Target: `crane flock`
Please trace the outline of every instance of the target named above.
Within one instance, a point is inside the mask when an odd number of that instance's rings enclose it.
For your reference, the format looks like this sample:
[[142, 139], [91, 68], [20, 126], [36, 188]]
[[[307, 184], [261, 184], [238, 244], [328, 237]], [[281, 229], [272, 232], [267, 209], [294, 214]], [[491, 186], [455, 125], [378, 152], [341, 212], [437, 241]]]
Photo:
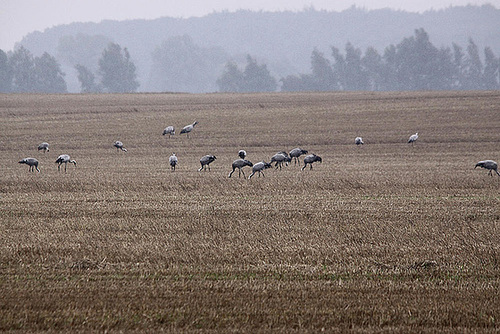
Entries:
[[[254, 165], [251, 161], [246, 160], [247, 154], [246, 150], [240, 149], [238, 152], [239, 159], [234, 160], [231, 166], [233, 170], [228, 174], [229, 179], [238, 168], [238, 176], [241, 177], [241, 173], [246, 178], [243, 168], [247, 166], [252, 167], [252, 172], [248, 178], [249, 180], [257, 173], [264, 176], [264, 170], [272, 167], [272, 163], [275, 163], [275, 169], [282, 169], [284, 164], [286, 167], [293, 159], [295, 165], [300, 162], [299, 157], [308, 154], [308, 150], [297, 147], [288, 152], [284, 151], [280, 151], [272, 156], [269, 163], [265, 161], [260, 161]], [[494, 171], [499, 177], [498, 164], [492, 160], [484, 160], [478, 162], [473, 169], [479, 167], [489, 170], [489, 175], [492, 176]], [[201, 157], [200, 162], [201, 167], [197, 171], [210, 171], [210, 164], [216, 160], [215, 155], [208, 154]], [[21, 160], [17, 163], [29, 165], [29, 172], [40, 172], [39, 165], [39, 161], [35, 158], [29, 157]], [[313, 163], [318, 162], [322, 163], [322, 158], [315, 154], [310, 154], [304, 157], [302, 171], [309, 165], [311, 170], [313, 169]], [[63, 163], [65, 165], [64, 170], [66, 174], [67, 171], [67, 164], [72, 163], [77, 166], [76, 160], [71, 159], [68, 154], [62, 154], [57, 157], [58, 171]], [[175, 171], [178, 164], [178, 158], [174, 152], [168, 159], [171, 171]], [[196, 121], [184, 127], [180, 132], [181, 134], [186, 133], [187, 136], [199, 122]], [[170, 125], [163, 130], [162, 135], [175, 135], [175, 130], [174, 126]], [[121, 141], [115, 141], [113, 145], [118, 151], [128, 152]], [[49, 152], [49, 143], [43, 142], [37, 146], [38, 151]], [[408, 142], [413, 146], [419, 137], [417, 132], [409, 137]], [[363, 139], [359, 136], [353, 141], [357, 146], [364, 145]]]

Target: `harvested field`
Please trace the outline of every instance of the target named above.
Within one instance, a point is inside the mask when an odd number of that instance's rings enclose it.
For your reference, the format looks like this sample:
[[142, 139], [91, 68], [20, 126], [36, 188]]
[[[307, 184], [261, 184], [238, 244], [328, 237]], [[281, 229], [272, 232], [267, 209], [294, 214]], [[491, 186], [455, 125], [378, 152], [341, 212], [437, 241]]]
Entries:
[[[0, 95], [0, 331], [151, 332], [161, 331], [260, 332], [499, 332], [500, 326], [500, 177], [474, 167], [479, 160], [491, 159], [500, 162], [500, 92], [485, 92], [230, 94], [28, 95]], [[252, 163], [270, 159], [276, 152], [300, 147], [320, 155], [324, 161], [302, 171], [299, 165], [265, 170], [265, 177], [227, 177], [239, 149], [245, 149]], [[65, 152], [79, 163], [59, 172], [54, 160]], [[30, 156], [39, 159], [41, 173], [32, 173], [17, 161]], [[209, 172], [198, 172], [200, 158], [207, 153], [217, 157]], [[181, 127], [196, 121], [200, 122], [188, 137], [179, 134]], [[172, 173], [167, 159], [175, 151], [180, 163]], [[170, 138], [160, 135], [167, 125], [175, 125], [177, 134]], [[418, 131], [420, 137], [414, 146], [407, 144], [408, 136]], [[122, 141], [129, 152], [117, 151], [113, 146], [115, 140]], [[36, 151], [42, 141], [50, 142], [50, 152]], [[362, 136], [366, 145], [354, 146], [354, 137]]]

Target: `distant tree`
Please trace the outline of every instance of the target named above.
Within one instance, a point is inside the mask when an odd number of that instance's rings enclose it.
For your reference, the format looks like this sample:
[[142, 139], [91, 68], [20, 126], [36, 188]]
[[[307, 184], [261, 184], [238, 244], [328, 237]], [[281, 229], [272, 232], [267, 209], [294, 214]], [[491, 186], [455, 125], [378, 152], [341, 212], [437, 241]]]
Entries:
[[431, 77], [436, 74], [437, 67], [436, 62], [438, 55], [438, 49], [430, 43], [428, 34], [422, 29], [415, 29], [415, 36], [404, 39], [397, 47], [396, 61], [398, 72], [398, 82], [401, 90], [426, 90], [430, 89]]
[[157, 47], [152, 55], [153, 62], [150, 78], [150, 85], [161, 91], [179, 91], [192, 92], [215, 91], [217, 88], [215, 83], [220, 72], [228, 57], [222, 49], [217, 47], [205, 48], [199, 46], [195, 44], [190, 36], [185, 35], [170, 38]]
[[243, 92], [243, 84], [244, 78], [243, 73], [238, 67], [236, 63], [232, 61], [226, 63], [223, 73], [216, 81], [216, 83], [219, 87], [219, 91], [224, 92]]
[[398, 74], [397, 53], [396, 46], [392, 44], [385, 48], [384, 53], [382, 58], [383, 60], [383, 65], [381, 71], [381, 89], [386, 91], [397, 90], [398, 88]]
[[361, 64], [364, 69], [366, 77], [366, 84], [368, 90], [377, 91], [381, 89], [382, 85], [382, 75], [383, 67], [382, 58], [375, 48], [370, 47], [366, 50], [365, 54], [361, 60]]
[[78, 73], [78, 79], [80, 83], [81, 87], [81, 92], [84, 93], [92, 93], [101, 92], [101, 88], [96, 83], [95, 79], [95, 75], [86, 67], [82, 65], [78, 64], [78, 65], [74, 66]]
[[287, 91], [312, 90], [425, 90], [476, 89], [498, 89], [500, 85], [500, 59], [495, 56], [491, 48], [486, 47], [484, 51], [484, 67], [479, 54], [478, 49], [474, 42], [470, 39], [466, 56], [461, 47], [453, 42], [452, 48], [446, 47], [437, 48], [431, 43], [428, 35], [424, 29], [416, 29], [414, 36], [404, 38], [399, 44], [386, 47], [382, 56], [373, 48], [368, 48], [363, 56], [361, 50], [347, 42], [345, 50], [345, 57], [335, 46], [331, 47], [333, 60], [332, 65], [321, 53], [314, 49], [311, 59], [312, 67], [312, 74], [289, 75], [282, 79], [282, 90]]
[[98, 63], [99, 59], [102, 55], [102, 51], [112, 42], [109, 38], [102, 35], [89, 35], [81, 33], [74, 35], [66, 35], [59, 38], [57, 49], [57, 57], [62, 63], [72, 67], [79, 65], [83, 65], [93, 73], [97, 73], [98, 69]]
[[277, 83], [275, 78], [271, 76], [266, 64], [259, 65], [255, 59], [253, 59], [249, 54], [247, 57], [247, 64], [243, 73], [244, 80], [243, 83], [243, 91], [248, 92], [269, 92], [276, 91], [277, 87]]
[[317, 82], [312, 74], [301, 74], [299, 75], [289, 75], [281, 79], [282, 85], [281, 90], [289, 92], [306, 91], [315, 91], [316, 89]]
[[7, 54], [2, 50], [0, 50], [0, 92], [5, 93], [7, 93], [11, 91], [12, 79], [12, 72], [9, 63]]
[[354, 47], [351, 43], [347, 43], [345, 49], [345, 56], [341, 54], [339, 49], [332, 47], [332, 55], [334, 59], [333, 70], [334, 68], [334, 73], [338, 78], [340, 85], [343, 90], [353, 91], [354, 90], [367, 90], [369, 85], [367, 74], [362, 65], [362, 53], [360, 49]]
[[331, 49], [334, 62], [333, 63], [333, 71], [335, 76], [339, 78], [339, 88], [343, 90], [346, 89], [345, 84], [345, 79], [347, 75], [347, 65], [345, 59], [345, 57], [341, 54], [339, 49], [335, 47], [332, 46]]
[[465, 81], [464, 75], [465, 71], [465, 67], [464, 63], [465, 55], [462, 48], [458, 45], [456, 43], [452, 43], [453, 53], [453, 57], [452, 64], [453, 68], [452, 89], [462, 89], [465, 85], [464, 81]]
[[99, 72], [102, 77], [102, 85], [105, 91], [118, 93], [135, 92], [139, 86], [139, 84], [136, 78], [136, 68], [134, 64], [131, 60], [127, 48], [121, 49], [120, 45], [111, 42], [103, 52], [101, 57], [99, 60]]
[[314, 49], [311, 55], [311, 66], [312, 74], [301, 74], [300, 76], [290, 75], [281, 79], [282, 85], [281, 89], [284, 91], [327, 91], [336, 90], [339, 88], [337, 79], [329, 60], [324, 57], [323, 53], [322, 53], [316, 49]]
[[35, 91], [45, 93], [63, 93], [67, 92], [67, 88], [66, 83], [64, 79], [65, 73], [63, 73], [59, 64], [56, 59], [52, 56], [45, 52], [41, 57], [36, 57], [34, 60], [35, 66], [36, 80], [36, 84]]
[[314, 49], [311, 56], [311, 60], [312, 78], [305, 77], [304, 79], [307, 81], [311, 81], [310, 84], [311, 85], [310, 90], [321, 91], [326, 91], [337, 90], [339, 87], [338, 80], [328, 59], [325, 58], [323, 54], [316, 49]]
[[9, 66], [12, 71], [12, 92], [35, 92], [37, 85], [37, 79], [36, 75], [34, 58], [30, 51], [22, 46], [20, 48], [13, 52], [9, 59]]
[[464, 88], [468, 90], [476, 90], [482, 88], [483, 70], [483, 66], [482, 62], [480, 58], [479, 51], [477, 46], [472, 39], [469, 39], [469, 43], [467, 47], [467, 55], [465, 59], [464, 74], [465, 78], [464, 83]]
[[64, 79], [64, 75], [58, 62], [54, 57], [46, 53], [39, 57], [33, 57], [30, 51], [21, 46], [21, 47], [11, 54], [8, 61], [12, 76], [12, 81], [11, 92], [30, 92], [53, 93], [62, 93], [67, 92], [66, 83]]
[[368, 90], [368, 81], [366, 72], [362, 65], [362, 52], [359, 48], [355, 48], [351, 43], [347, 43], [345, 50], [345, 57], [347, 76], [344, 80], [345, 84], [347, 90]]
[[216, 81], [220, 91], [227, 92], [265, 92], [276, 91], [277, 87], [277, 82], [275, 78], [271, 76], [266, 64], [259, 65], [249, 54], [247, 57], [247, 64], [243, 72], [238, 67], [234, 62], [227, 62], [224, 71], [220, 78]]
[[453, 56], [450, 48], [441, 47], [438, 51], [434, 59], [432, 59], [430, 67], [434, 73], [429, 74], [428, 80], [427, 89], [438, 90], [447, 90], [452, 89], [454, 80], [455, 70], [453, 64]]
[[484, 51], [484, 63], [485, 63], [483, 75], [483, 89], [494, 90], [499, 88], [498, 77], [499, 68], [500, 62], [498, 58], [496, 58], [490, 47], [486, 47]]

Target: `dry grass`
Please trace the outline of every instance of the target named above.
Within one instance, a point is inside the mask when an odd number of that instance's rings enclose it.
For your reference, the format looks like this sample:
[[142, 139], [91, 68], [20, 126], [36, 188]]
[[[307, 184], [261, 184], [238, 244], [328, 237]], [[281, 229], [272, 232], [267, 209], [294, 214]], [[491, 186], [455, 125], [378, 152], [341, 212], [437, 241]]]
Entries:
[[[335, 93], [228, 95], [137, 94], [131, 95], [0, 95], [0, 291], [0, 331], [147, 331], [278, 332], [497, 332], [500, 328], [500, 179], [472, 167], [482, 159], [500, 160], [500, 92], [427, 93]], [[265, 178], [226, 178], [239, 149], [245, 148], [254, 163], [298, 146], [322, 156], [324, 162], [302, 172], [297, 165], [265, 172]], [[175, 125], [177, 129], [198, 119], [199, 123], [190, 137], [176, 135], [170, 139], [160, 136], [164, 126]], [[65, 152], [78, 161], [78, 166], [69, 165], [67, 174], [57, 172], [55, 158]], [[39, 158], [41, 173], [30, 173], [16, 161], [28, 156]], [[199, 158], [207, 153], [217, 155], [210, 172], [197, 172]], [[180, 159], [177, 171], [170, 172], [167, 157], [174, 151]], [[116, 152], [111, 143], [121, 139], [129, 152]], [[413, 148], [405, 140], [417, 130], [421, 136]], [[52, 144], [45, 155], [35, 149], [42, 140]], [[366, 142], [362, 148], [352, 144], [359, 134]]]

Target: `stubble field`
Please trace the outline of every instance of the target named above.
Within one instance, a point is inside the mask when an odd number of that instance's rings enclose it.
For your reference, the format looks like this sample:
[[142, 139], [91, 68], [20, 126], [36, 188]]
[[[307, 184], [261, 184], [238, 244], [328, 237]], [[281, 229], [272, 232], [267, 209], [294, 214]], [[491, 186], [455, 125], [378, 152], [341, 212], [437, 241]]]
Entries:
[[[477, 160], [500, 160], [500, 92], [228, 94], [32, 95], [0, 95], [0, 331], [38, 332], [43, 331], [118, 332], [122, 331], [301, 332], [499, 332], [500, 326], [500, 177], [474, 167]], [[263, 178], [227, 177], [239, 149], [246, 149], [250, 162], [268, 161], [275, 152], [301, 147], [324, 158], [310, 170], [293, 164], [281, 170], [267, 169]], [[58, 172], [55, 159], [67, 152], [79, 165], [68, 165], [67, 173]], [[32, 173], [17, 161], [30, 156], [39, 159], [41, 173]], [[217, 157], [209, 172], [198, 172], [200, 158], [207, 153]], [[176, 172], [169, 171], [168, 158], [174, 151], [180, 160]], [[179, 135], [181, 127], [196, 121], [200, 122], [189, 136]], [[160, 135], [166, 125], [175, 125], [177, 134], [170, 139]], [[50, 151], [44, 154], [35, 148], [43, 141], [50, 142]], [[112, 144], [120, 139], [129, 152], [116, 151]], [[405, 142], [417, 130], [420, 137], [413, 147]], [[355, 136], [362, 136], [366, 144], [360, 148], [353, 144]]]

